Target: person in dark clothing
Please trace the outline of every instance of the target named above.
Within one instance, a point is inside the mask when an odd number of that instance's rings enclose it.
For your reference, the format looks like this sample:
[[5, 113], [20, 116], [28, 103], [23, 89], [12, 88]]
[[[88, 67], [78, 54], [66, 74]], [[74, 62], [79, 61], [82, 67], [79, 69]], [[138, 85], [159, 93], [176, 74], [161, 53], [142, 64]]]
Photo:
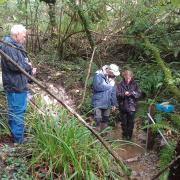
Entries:
[[[8, 106], [9, 126], [15, 143], [23, 143], [24, 139], [24, 116], [27, 106], [28, 78], [17, 68], [11, 63], [6, 60], [2, 55], [1, 65], [2, 69], [2, 74], [3, 86], [6, 93]], [[27, 72], [31, 74], [35, 74], [36, 70], [36, 68], [32, 68], [32, 64], [28, 62], [28, 59], [23, 46], [22, 44], [25, 42], [26, 38], [26, 30], [24, 26], [22, 25], [14, 25], [11, 29], [11, 35], [9, 36], [4, 37], [3, 40], [6, 44], [1, 45], [1, 50], [5, 53], [22, 68]]]
[[122, 73], [123, 79], [117, 86], [117, 96], [119, 107], [120, 112], [121, 116], [122, 136], [124, 139], [131, 140], [133, 132], [134, 125], [134, 121], [137, 103], [137, 101], [141, 94], [141, 92], [138, 86], [133, 77], [133, 73], [131, 71], [127, 70]]

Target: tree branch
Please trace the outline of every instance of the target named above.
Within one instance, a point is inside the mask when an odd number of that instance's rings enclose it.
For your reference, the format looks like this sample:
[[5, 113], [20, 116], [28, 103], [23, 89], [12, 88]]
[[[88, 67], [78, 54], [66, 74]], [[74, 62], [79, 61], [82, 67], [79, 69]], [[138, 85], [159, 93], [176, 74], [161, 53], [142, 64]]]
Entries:
[[64, 102], [57, 96], [55, 95], [49, 90], [41, 83], [35, 78], [30, 75], [23, 69], [11, 58], [5, 53], [1, 50], [0, 49], [0, 53], [4, 58], [4, 60], [8, 61], [14, 65], [17, 68], [27, 77], [35, 83], [43, 90], [47, 93], [53, 98], [55, 99], [62, 105], [72, 114], [88, 129], [94, 134], [94, 135], [101, 143], [112, 156], [115, 160], [120, 166], [122, 170], [121, 174], [126, 178], [129, 179], [129, 169], [125, 164], [125, 163], [121, 157], [119, 157], [117, 153], [113, 150], [112, 149], [111, 145], [102, 138], [91, 126], [87, 124], [83, 118], [73, 109]]
[[78, 107], [78, 109], [83, 105], [86, 94], [86, 92], [88, 81], [90, 75], [91, 69], [92, 64], [95, 52], [95, 51], [97, 47], [94, 47], [94, 48], [91, 58], [88, 69], [88, 72], [86, 77], [84, 90], [83, 95], [83, 97], [81, 103]]

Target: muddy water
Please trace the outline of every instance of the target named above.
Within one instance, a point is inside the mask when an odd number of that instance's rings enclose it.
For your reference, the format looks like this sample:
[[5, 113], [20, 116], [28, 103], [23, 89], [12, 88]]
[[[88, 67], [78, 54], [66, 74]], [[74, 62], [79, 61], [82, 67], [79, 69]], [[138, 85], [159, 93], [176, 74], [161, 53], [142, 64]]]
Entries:
[[118, 142], [120, 148], [118, 148], [117, 152], [119, 155], [120, 156], [125, 160], [132, 158], [133, 158], [140, 155], [145, 153], [145, 149], [143, 144], [141, 144], [137, 143], [137, 137], [136, 137], [137, 135], [135, 131], [131, 142], [122, 140], [122, 138], [121, 133], [122, 135], [121, 127], [119, 127], [111, 131], [108, 135], [110, 139], [115, 140], [119, 140], [119, 144]]
[[121, 130], [121, 126], [119, 125], [111, 131], [108, 133], [107, 138], [111, 140], [118, 140], [118, 147], [116, 150], [117, 154], [122, 158], [131, 169], [132, 171], [131, 179], [136, 180], [150, 180], [154, 175], [158, 173], [158, 158], [156, 153], [152, 152], [146, 152], [145, 147], [145, 141], [139, 138], [139, 137], [143, 137], [145, 140], [146, 134], [138, 128], [136, 123], [136, 125], [134, 129], [133, 137], [131, 142], [127, 141], [123, 141], [121, 136], [122, 132]]

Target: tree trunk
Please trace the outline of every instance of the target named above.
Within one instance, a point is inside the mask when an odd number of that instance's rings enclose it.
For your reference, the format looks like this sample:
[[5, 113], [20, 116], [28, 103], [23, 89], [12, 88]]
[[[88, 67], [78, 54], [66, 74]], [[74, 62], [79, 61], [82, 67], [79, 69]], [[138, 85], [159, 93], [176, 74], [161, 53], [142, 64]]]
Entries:
[[55, 3], [51, 4], [53, 3], [48, 3], [49, 9], [49, 13], [48, 11], [49, 16], [50, 24], [51, 37], [53, 37], [56, 33], [56, 15], [55, 11], [56, 13], [55, 8]]

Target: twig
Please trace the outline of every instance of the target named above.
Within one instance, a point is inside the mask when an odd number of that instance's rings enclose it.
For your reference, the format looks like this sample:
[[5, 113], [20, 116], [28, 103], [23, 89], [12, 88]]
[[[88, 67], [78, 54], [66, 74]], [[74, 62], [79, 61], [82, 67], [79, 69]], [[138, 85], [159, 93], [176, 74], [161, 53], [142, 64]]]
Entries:
[[39, 108], [31, 99], [29, 102], [32, 107], [33, 108], [37, 110], [39, 114], [45, 116], [45, 113], [41, 110]]
[[88, 81], [90, 75], [91, 69], [92, 64], [95, 52], [95, 51], [97, 47], [94, 47], [90, 62], [89, 64], [87, 76], [86, 75], [85, 85], [84, 89], [83, 96], [81, 103], [78, 107], [78, 109], [83, 105], [86, 94], [86, 92]]
[[170, 13], [166, 13], [162, 18], [156, 20], [151, 27], [150, 27], [143, 33], [145, 34], [155, 26], [158, 24], [167, 17], [168, 17], [168, 15], [172, 12], [168, 12]]
[[94, 135], [101, 143], [112, 156], [115, 160], [120, 166], [123, 172], [122, 173], [123, 176], [125, 176], [125, 178], [129, 179], [129, 169], [125, 164], [125, 163], [121, 157], [113, 150], [112, 149], [111, 145], [106, 141], [89, 125], [85, 121], [81, 116], [80, 114], [79, 114], [73, 109], [64, 102], [59, 97], [55, 95], [49, 90], [40, 82], [35, 78], [30, 75], [22, 68], [10, 57], [5, 53], [1, 50], [0, 49], [0, 53], [4, 58], [3, 60], [9, 61], [11, 63], [17, 68], [27, 77], [35, 83], [43, 90], [65, 107], [68, 111], [76, 117], [85, 127], [91, 131]]
[[180, 159], [180, 155], [175, 158], [177, 159], [175, 159], [163, 169], [156, 175], [151, 179], [154, 180], [156, 179], [164, 172], [169, 168], [173, 166], [175, 162], [179, 160]]

